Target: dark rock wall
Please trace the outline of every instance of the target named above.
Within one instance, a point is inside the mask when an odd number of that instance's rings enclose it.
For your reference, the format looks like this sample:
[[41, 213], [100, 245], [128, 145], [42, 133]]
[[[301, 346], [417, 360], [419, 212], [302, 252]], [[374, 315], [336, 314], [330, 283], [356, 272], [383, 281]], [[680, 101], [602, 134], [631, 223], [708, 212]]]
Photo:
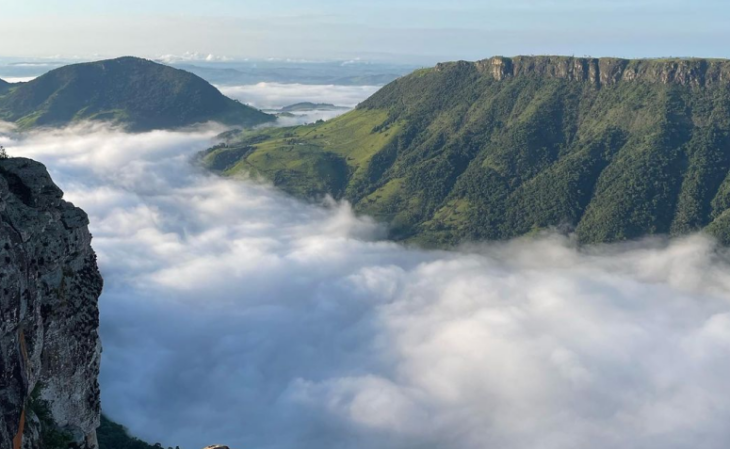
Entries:
[[0, 159], [0, 449], [34, 448], [53, 449], [54, 444], [74, 443], [81, 448], [97, 448], [95, 429], [99, 425], [100, 406], [98, 377], [101, 348], [98, 333], [98, 314], [97, 301], [102, 289], [102, 279], [98, 271], [86, 214], [81, 210], [62, 200], [63, 192], [53, 183], [43, 164], [24, 158]]

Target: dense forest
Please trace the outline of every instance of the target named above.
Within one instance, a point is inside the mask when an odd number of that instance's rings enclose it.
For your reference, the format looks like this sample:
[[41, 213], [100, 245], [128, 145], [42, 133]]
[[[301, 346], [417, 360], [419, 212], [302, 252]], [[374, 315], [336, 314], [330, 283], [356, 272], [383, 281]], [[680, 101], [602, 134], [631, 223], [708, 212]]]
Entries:
[[680, 235], [704, 229], [726, 244], [730, 241], [730, 62], [719, 60], [587, 60], [575, 58], [527, 57], [440, 64], [435, 68], [421, 70], [390, 83], [350, 113], [327, 122], [291, 128], [241, 132], [201, 155], [206, 166], [225, 175], [246, 173], [271, 179], [278, 187], [298, 196], [314, 198], [326, 194], [351, 201], [358, 212], [368, 214], [390, 223], [392, 237], [441, 247], [469, 240], [506, 239], [550, 228], [575, 233], [583, 243], [619, 241], [657, 234]]

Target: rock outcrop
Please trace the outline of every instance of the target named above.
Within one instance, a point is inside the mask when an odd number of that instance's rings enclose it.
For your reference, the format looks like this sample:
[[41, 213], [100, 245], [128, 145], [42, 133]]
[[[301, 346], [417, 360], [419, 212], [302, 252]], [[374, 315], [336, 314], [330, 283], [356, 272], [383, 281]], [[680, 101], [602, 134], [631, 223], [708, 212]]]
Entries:
[[97, 445], [95, 429], [99, 426], [100, 408], [98, 377], [101, 348], [98, 333], [98, 314], [97, 301], [102, 289], [102, 279], [97, 268], [96, 257], [92, 249], [87, 216], [83, 211], [62, 199], [63, 192], [53, 183], [43, 164], [24, 158], [0, 159], [0, 449], [48, 449], [72, 447], [95, 449]]
[[599, 86], [611, 86], [623, 81], [629, 82], [636, 81], [664, 84], [674, 84], [686, 86], [705, 86], [730, 84], [730, 60], [693, 58], [689, 59], [676, 58], [666, 59], [637, 59], [568, 57], [560, 56], [519, 56], [510, 58], [498, 56], [472, 63], [464, 61], [438, 64], [436, 70], [458, 67], [475, 69], [498, 80], [516, 77], [528, 76], [565, 79], [589, 82]]

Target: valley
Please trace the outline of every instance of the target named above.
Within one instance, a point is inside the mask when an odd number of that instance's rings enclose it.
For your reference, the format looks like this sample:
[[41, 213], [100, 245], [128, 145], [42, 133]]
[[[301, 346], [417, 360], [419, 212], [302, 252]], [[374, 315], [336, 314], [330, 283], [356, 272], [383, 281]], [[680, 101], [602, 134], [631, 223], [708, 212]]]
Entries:
[[[225, 87], [245, 99], [274, 102], [279, 118], [225, 97], [216, 87], [190, 74], [134, 57], [61, 67], [27, 83], [0, 83], [0, 141], [10, 158], [0, 160], [0, 208], [6, 252], [0, 308], [4, 317], [0, 373], [5, 401], [0, 419], [2, 449], [109, 449], [200, 448], [220, 441], [232, 448], [431, 447], [520, 449], [526, 447], [684, 447], [698, 434], [714, 449], [727, 442], [727, 351], [730, 195], [730, 62], [710, 59], [625, 60], [544, 56], [447, 63], [416, 71], [385, 86], [257, 85]], [[300, 114], [301, 126], [286, 126], [286, 114]], [[311, 120], [319, 111], [338, 115], [328, 120]], [[353, 110], [336, 107], [351, 98]]]

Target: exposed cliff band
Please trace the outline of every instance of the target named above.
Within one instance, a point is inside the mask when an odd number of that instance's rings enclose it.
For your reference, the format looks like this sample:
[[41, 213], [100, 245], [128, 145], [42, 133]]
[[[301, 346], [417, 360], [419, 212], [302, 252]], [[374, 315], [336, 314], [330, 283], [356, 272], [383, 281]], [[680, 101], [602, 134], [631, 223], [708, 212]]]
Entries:
[[614, 85], [622, 81], [639, 81], [664, 84], [674, 84], [686, 86], [706, 86], [730, 83], [730, 61], [717, 59], [642, 59], [632, 60], [616, 58], [596, 58], [549, 56], [528, 56], [506, 57], [498, 56], [476, 62], [463, 61], [437, 64], [436, 70], [440, 71], [447, 67], [457, 65], [476, 68], [480, 72], [489, 75], [498, 80], [524, 76], [531, 76], [591, 82], [599, 86]]
[[69, 446], [92, 449], [97, 447], [95, 428], [99, 426], [100, 403], [98, 377], [101, 347], [98, 335], [98, 313], [97, 302], [103, 284], [92, 248], [87, 216], [83, 211], [62, 200], [63, 193], [53, 182], [42, 164], [24, 158], [0, 159], [0, 449], [50, 449]]

